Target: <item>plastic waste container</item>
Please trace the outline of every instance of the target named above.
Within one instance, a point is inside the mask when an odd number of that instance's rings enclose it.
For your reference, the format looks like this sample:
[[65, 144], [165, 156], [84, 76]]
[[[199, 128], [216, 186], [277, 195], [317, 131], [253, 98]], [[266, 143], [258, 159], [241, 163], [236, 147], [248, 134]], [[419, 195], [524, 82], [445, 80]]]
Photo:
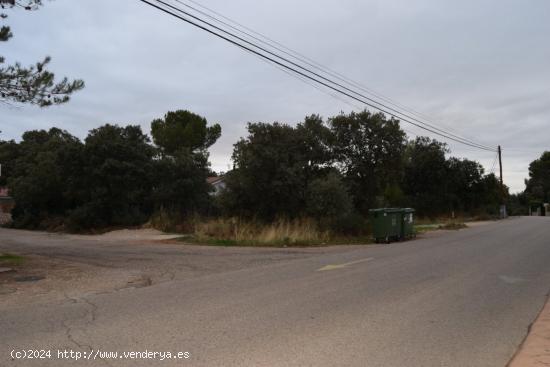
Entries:
[[373, 209], [369, 210], [370, 218], [372, 226], [374, 239], [376, 243], [383, 242], [389, 243], [392, 241], [398, 240], [402, 237], [403, 215], [403, 210], [399, 208], [381, 208], [379, 209]]
[[403, 239], [412, 238], [416, 236], [416, 233], [414, 229], [414, 216], [415, 210], [412, 208], [403, 208], [402, 211], [402, 215], [401, 238]]

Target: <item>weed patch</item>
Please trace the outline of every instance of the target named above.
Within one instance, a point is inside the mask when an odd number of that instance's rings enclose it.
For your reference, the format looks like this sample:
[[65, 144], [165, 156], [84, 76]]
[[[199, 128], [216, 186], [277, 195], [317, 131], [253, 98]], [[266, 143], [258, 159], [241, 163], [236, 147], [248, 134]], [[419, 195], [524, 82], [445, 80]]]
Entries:
[[0, 254], [0, 265], [4, 265], [15, 266], [21, 265], [24, 261], [24, 257], [16, 255], [10, 254]]

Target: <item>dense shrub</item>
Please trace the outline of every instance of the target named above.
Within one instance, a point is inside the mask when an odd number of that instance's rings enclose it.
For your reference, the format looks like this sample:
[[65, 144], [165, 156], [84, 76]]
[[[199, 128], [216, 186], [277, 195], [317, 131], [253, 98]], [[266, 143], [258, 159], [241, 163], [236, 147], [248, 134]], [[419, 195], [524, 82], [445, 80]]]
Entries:
[[340, 175], [336, 172], [331, 172], [325, 176], [317, 178], [309, 183], [306, 201], [306, 213], [310, 216], [317, 219], [324, 226], [331, 226], [340, 218], [347, 217], [353, 210], [353, 202], [347, 188]]
[[[180, 109], [152, 122], [153, 144], [139, 126], [105, 125], [90, 131], [84, 142], [60, 129], [25, 132], [21, 142], [0, 142], [0, 159], [7, 160], [0, 184], [7, 183], [16, 201], [13, 213], [14, 226], [29, 228], [65, 227], [77, 231], [117, 226], [139, 225], [150, 219], [152, 225], [166, 229], [204, 233], [210, 231], [196, 223], [195, 216], [223, 216], [218, 221], [208, 221], [212, 228], [242, 229], [262, 238], [270, 238], [269, 233], [277, 233], [273, 238], [310, 238], [309, 233], [318, 240], [324, 232], [359, 236], [367, 230], [368, 209], [381, 206], [413, 206], [420, 216], [437, 216], [454, 212], [470, 215], [496, 214], [503, 196], [495, 175], [486, 175], [478, 162], [446, 156], [448, 152], [445, 144], [423, 137], [407, 142], [398, 121], [365, 111], [338, 115], [325, 121], [314, 114], [295, 126], [279, 123], [248, 123], [248, 134], [234, 145], [233, 155], [234, 169], [225, 175], [226, 189], [218, 196], [213, 196], [206, 180], [210, 173], [208, 149], [221, 135], [220, 125], [208, 126], [205, 118]], [[513, 198], [518, 206], [532, 199], [545, 199], [549, 187], [547, 177], [550, 152], [532, 164], [528, 198]], [[236, 224], [226, 218], [239, 218]]]
[[64, 131], [54, 128], [47, 131], [30, 131], [25, 133], [21, 142], [0, 142], [0, 157], [11, 160], [7, 166], [7, 183], [16, 203], [13, 213], [13, 222], [16, 227], [35, 228], [59, 228], [63, 226], [71, 230], [79, 231], [116, 226], [134, 226], [146, 222], [155, 210], [163, 208], [176, 212], [188, 212], [201, 211], [210, 205], [209, 186], [206, 181], [209, 171], [208, 154], [205, 150], [219, 137], [219, 126], [207, 127], [205, 119], [193, 115], [191, 122], [185, 120], [191, 115], [178, 112], [166, 114], [166, 120], [155, 120], [155, 132], [159, 146], [152, 145], [148, 136], [137, 126], [130, 125], [124, 127], [108, 124], [90, 131], [84, 142]]

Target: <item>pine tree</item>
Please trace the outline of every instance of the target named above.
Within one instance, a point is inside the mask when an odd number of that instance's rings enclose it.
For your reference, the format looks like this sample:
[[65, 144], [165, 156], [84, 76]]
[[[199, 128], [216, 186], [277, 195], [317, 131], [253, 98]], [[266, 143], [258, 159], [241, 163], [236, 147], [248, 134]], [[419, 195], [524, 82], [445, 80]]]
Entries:
[[[83, 88], [85, 83], [81, 80], [77, 80], [69, 81], [66, 77], [59, 81], [55, 81], [55, 74], [45, 69], [51, 58], [48, 56], [41, 61], [28, 67], [24, 67], [18, 62], [14, 64], [0, 67], [0, 102], [7, 104], [32, 104], [44, 107], [69, 101], [71, 94]], [[38, 9], [42, 4], [43, 0], [28, 0], [24, 2], [13, 0], [0, 0], [0, 5], [2, 9], [17, 7], [30, 11]], [[13, 35], [9, 26], [3, 25], [0, 29], [0, 42], [7, 42]], [[5, 14], [0, 14], [0, 19], [5, 20], [8, 16]], [[4, 64], [5, 58], [0, 55], [0, 65]]]

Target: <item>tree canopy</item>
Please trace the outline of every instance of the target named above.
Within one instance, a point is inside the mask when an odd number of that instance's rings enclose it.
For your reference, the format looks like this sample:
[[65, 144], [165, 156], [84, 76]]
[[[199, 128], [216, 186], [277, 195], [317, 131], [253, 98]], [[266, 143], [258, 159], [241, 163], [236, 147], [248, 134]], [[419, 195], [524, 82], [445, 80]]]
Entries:
[[150, 214], [152, 205], [150, 192], [153, 184], [152, 167], [152, 158], [154, 154], [154, 149], [150, 144], [149, 138], [142, 131], [140, 127], [131, 125], [124, 127], [108, 124], [90, 131], [84, 142], [84, 146], [81, 152], [80, 167], [74, 167], [72, 173], [80, 173], [73, 176], [75, 186], [73, 190], [75, 198], [80, 205], [70, 209], [69, 224], [76, 228], [100, 228], [105, 226], [134, 225], [145, 222]]
[[475, 161], [446, 156], [449, 152], [445, 144], [426, 137], [419, 137], [413, 141], [407, 142], [397, 120], [387, 119], [382, 115], [364, 111], [358, 113], [342, 114], [325, 120], [316, 115], [309, 116], [296, 126], [278, 123], [253, 123], [248, 125], [248, 135], [235, 144], [233, 154], [234, 168], [226, 177], [227, 188], [222, 196], [222, 207], [231, 215], [254, 217], [267, 220], [277, 217], [321, 216], [334, 217], [336, 212], [343, 216], [356, 214], [366, 216], [369, 209], [384, 206], [414, 206], [420, 215], [435, 216], [444, 213], [486, 211], [497, 213], [499, 202], [499, 186], [494, 175], [485, 175], [481, 166]]
[[0, 158], [4, 164], [1, 184], [7, 184], [17, 204], [13, 212], [14, 225], [18, 227], [35, 228], [62, 226], [77, 231], [116, 226], [136, 225], [146, 222], [155, 211], [163, 209], [185, 213], [200, 212], [209, 208], [211, 204], [210, 187], [206, 180], [210, 171], [206, 146], [214, 141], [213, 137], [197, 146], [184, 140], [176, 151], [170, 151], [171, 155], [159, 154], [159, 147], [153, 145], [147, 135], [142, 132], [141, 127], [133, 125], [122, 126], [107, 124], [90, 131], [83, 142], [61, 129], [27, 131], [23, 134], [21, 142], [9, 141], [0, 141]]
[[450, 170], [450, 166], [445, 154], [449, 151], [446, 144], [437, 141], [426, 137], [418, 137], [408, 144], [405, 153], [405, 161], [403, 183], [403, 193], [409, 197], [409, 205], [426, 214], [431, 215], [449, 207], [448, 199], [449, 187], [448, 175]]
[[[294, 126], [282, 123], [248, 123], [248, 135], [235, 142], [232, 158], [235, 167], [224, 176], [225, 188], [219, 196], [214, 196], [206, 178], [211, 174], [207, 150], [221, 134], [219, 124], [209, 126], [205, 118], [185, 110], [178, 110], [151, 122], [154, 145], [139, 126], [104, 125], [90, 131], [83, 142], [62, 129], [36, 130], [24, 133], [21, 142], [0, 141], [0, 158], [4, 164], [1, 184], [7, 184], [16, 201], [13, 217], [15, 226], [37, 228], [55, 224], [76, 230], [142, 224], [157, 213], [167, 213], [183, 216], [198, 214], [232, 216], [265, 221], [281, 218], [313, 218], [321, 226], [342, 233], [363, 233], [369, 209], [384, 206], [412, 206], [420, 216], [448, 215], [452, 212], [497, 214], [501, 200], [500, 183], [493, 174], [486, 175], [478, 162], [452, 156], [444, 143], [425, 137], [407, 141], [398, 121], [365, 111], [340, 115], [324, 120], [319, 115], [310, 115]], [[530, 165], [529, 197], [546, 200], [550, 189], [550, 153], [546, 153]], [[525, 199], [512, 197], [518, 205]]]
[[215, 124], [211, 126], [207, 126], [207, 120], [203, 117], [186, 110], [176, 110], [178, 111], [169, 112], [161, 119], [156, 119], [151, 122], [151, 131], [154, 143], [158, 146], [164, 154], [171, 155], [175, 154], [179, 150], [186, 149], [192, 152], [204, 151], [216, 142], [221, 135], [221, 128], [219, 124]]
[[19, 144], [17, 150], [17, 156], [8, 177], [8, 184], [12, 195], [17, 203], [13, 213], [16, 224], [23, 227], [35, 227], [42, 221], [64, 215], [66, 208], [71, 206], [69, 192], [73, 183], [72, 175], [68, 177], [66, 173], [73, 173], [71, 168], [76, 168], [73, 164], [78, 162], [82, 145], [78, 139], [67, 132], [56, 128], [48, 130], [29, 131], [23, 134], [22, 140]]
[[530, 163], [529, 168], [529, 178], [526, 182], [526, 192], [530, 200], [535, 202], [546, 203], [550, 202], [550, 151], [546, 151], [537, 159]]
[[249, 136], [236, 143], [234, 147], [233, 158], [235, 169], [227, 175], [229, 189], [226, 194], [226, 201], [230, 210], [240, 215], [251, 216], [256, 215], [261, 218], [272, 219], [277, 216], [293, 216], [299, 213], [304, 204], [307, 177], [310, 160], [308, 155], [311, 151], [303, 145], [299, 130], [286, 124], [249, 123], [248, 128]]
[[393, 119], [388, 119], [382, 114], [373, 114], [366, 110], [358, 113], [353, 112], [347, 115], [341, 114], [328, 120], [328, 124], [334, 136], [333, 151], [337, 166], [345, 177], [351, 190], [355, 195], [354, 199], [356, 207], [362, 214], [367, 214], [368, 209], [382, 204], [378, 199], [386, 188], [399, 182], [402, 170], [403, 160], [403, 153], [405, 149], [405, 132], [400, 128], [399, 121]]

